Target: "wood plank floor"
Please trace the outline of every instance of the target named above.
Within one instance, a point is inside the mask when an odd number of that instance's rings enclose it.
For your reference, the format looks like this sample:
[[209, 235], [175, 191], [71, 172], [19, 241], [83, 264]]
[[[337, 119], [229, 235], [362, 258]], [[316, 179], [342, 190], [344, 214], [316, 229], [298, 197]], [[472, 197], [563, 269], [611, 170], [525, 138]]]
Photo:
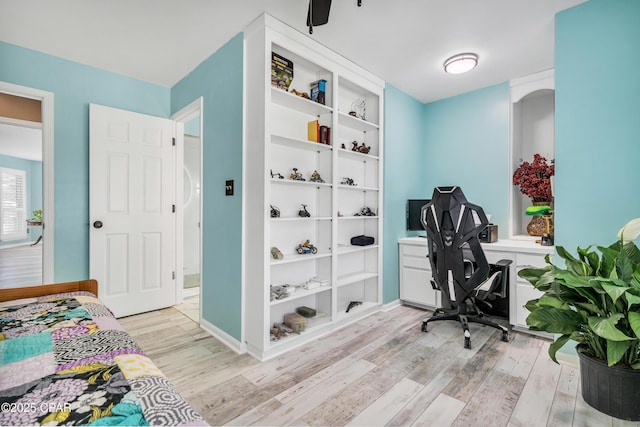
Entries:
[[429, 312], [406, 306], [400, 306], [386, 312], [379, 312], [326, 336], [266, 362], [260, 362], [248, 355], [238, 355], [203, 330], [184, 314], [172, 308], [120, 319], [121, 323], [187, 399], [211, 425], [432, 426], [640, 426], [599, 413], [584, 402], [580, 394], [578, 369], [566, 364], [558, 365], [550, 361], [547, 352], [550, 341], [513, 331], [509, 344], [500, 340], [500, 333], [491, 328], [472, 325], [472, 350], [464, 349], [461, 328], [454, 322], [434, 322], [426, 334], [420, 331], [421, 321]]
[[16, 287], [31, 286], [42, 284], [43, 279], [42, 270], [42, 254], [43, 246], [41, 242], [40, 244], [33, 246], [27, 245], [4, 248], [0, 247], [0, 289]]

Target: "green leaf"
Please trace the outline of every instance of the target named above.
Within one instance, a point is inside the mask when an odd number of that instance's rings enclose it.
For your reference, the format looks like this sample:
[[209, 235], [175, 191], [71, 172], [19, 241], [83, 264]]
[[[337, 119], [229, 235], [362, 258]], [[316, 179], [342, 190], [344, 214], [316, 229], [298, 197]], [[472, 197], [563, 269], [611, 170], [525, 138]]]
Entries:
[[619, 247], [619, 242], [612, 244], [609, 248], [598, 246], [598, 250], [602, 253], [601, 268], [599, 274], [603, 277], [609, 277], [613, 271], [615, 271], [616, 260], [620, 250], [613, 248], [617, 245]]
[[524, 307], [529, 311], [532, 312], [538, 309], [539, 309], [538, 300], [539, 299], [535, 299], [527, 302]]
[[633, 291], [628, 291], [625, 296], [625, 297], [627, 301], [627, 309], [630, 310], [632, 306], [636, 304], [640, 304], [640, 296], [634, 294]]
[[577, 259], [572, 255], [568, 252], [561, 246], [559, 246], [555, 248], [559, 256], [565, 260], [565, 264], [568, 270], [580, 276], [590, 275], [589, 266], [583, 262]]
[[545, 273], [550, 270], [550, 266], [542, 268], [526, 268], [522, 269], [518, 272], [518, 276], [526, 280], [530, 283], [535, 286], [536, 284]]
[[606, 291], [606, 293], [610, 296], [614, 303], [623, 295], [624, 295], [629, 288], [625, 286], [626, 287], [610, 284], [612, 283], [601, 283], [602, 288]]
[[568, 306], [559, 298], [555, 296], [546, 294], [539, 298], [537, 304], [541, 307], [545, 306], [548, 307], [552, 307], [568, 309]]
[[610, 341], [619, 341], [632, 340], [635, 339], [626, 335], [615, 326], [624, 315], [618, 313], [606, 318], [592, 316], [588, 318], [589, 327], [593, 330], [594, 333], [603, 338]]
[[611, 341], [607, 340], [607, 360], [608, 366], [612, 366], [619, 362], [625, 354], [632, 344], [632, 342], [628, 341]]
[[526, 320], [527, 325], [537, 330], [560, 334], [570, 334], [579, 329], [580, 325], [584, 323], [584, 319], [579, 313], [572, 310], [565, 310], [552, 307], [544, 307], [536, 310], [530, 313]]
[[604, 316], [605, 314], [602, 309], [601, 309], [597, 306], [595, 304], [583, 302], [577, 302], [573, 304], [579, 309], [582, 309], [586, 311], [588, 315], [591, 315]]
[[624, 281], [628, 282], [632, 279], [633, 275], [633, 266], [631, 261], [626, 251], [621, 251], [616, 261], [616, 271], [619, 278]]
[[624, 248], [629, 258], [632, 262], [633, 264], [638, 265], [640, 264], [640, 249], [632, 242], [627, 242], [624, 246]]
[[628, 312], [628, 319], [631, 327], [634, 333], [637, 338], [640, 338], [640, 313], [636, 311], [632, 312]]
[[556, 354], [558, 350], [564, 346], [569, 340], [570, 339], [570, 335], [568, 334], [567, 334], [559, 336], [552, 344], [550, 344], [548, 352], [550, 357], [555, 363], [559, 363], [556, 358]]

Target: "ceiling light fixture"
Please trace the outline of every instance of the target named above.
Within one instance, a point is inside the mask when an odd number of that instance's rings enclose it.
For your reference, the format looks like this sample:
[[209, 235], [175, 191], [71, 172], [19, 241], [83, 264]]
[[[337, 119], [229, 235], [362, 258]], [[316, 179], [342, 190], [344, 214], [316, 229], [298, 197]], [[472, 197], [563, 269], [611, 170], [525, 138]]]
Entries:
[[452, 74], [459, 74], [467, 72], [475, 68], [478, 62], [478, 55], [473, 53], [461, 53], [453, 56], [447, 59], [444, 63], [444, 68], [445, 72]]

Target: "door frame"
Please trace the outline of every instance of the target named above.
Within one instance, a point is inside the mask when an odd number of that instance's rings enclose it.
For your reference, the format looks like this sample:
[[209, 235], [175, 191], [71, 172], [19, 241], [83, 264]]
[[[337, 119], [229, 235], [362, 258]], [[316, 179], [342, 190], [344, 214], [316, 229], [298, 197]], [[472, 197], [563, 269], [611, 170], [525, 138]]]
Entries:
[[54, 237], [55, 233], [54, 193], [55, 195], [54, 173], [54, 94], [50, 92], [0, 81], [0, 92], [12, 95], [41, 101], [42, 125], [42, 170], [43, 186], [42, 190], [43, 222], [43, 278], [43, 283], [54, 283], [55, 274]]
[[[184, 167], [184, 130], [177, 133], [176, 159], [176, 234], [176, 258], [175, 262], [176, 270], [176, 304], [183, 303], [184, 275], [183, 276], [184, 265], [183, 261], [184, 239], [184, 233], [183, 229], [184, 217], [184, 209], [182, 201], [184, 197], [183, 191], [184, 189], [183, 175], [182, 171]], [[203, 97], [201, 96], [169, 117], [176, 122], [183, 125], [195, 117], [199, 116], [200, 156], [200, 199], [199, 213], [200, 223], [202, 223], [202, 207], [203, 181], [202, 183], [203, 165]], [[199, 317], [202, 321], [202, 224], [198, 231], [199, 261], [200, 287], [199, 298]]]

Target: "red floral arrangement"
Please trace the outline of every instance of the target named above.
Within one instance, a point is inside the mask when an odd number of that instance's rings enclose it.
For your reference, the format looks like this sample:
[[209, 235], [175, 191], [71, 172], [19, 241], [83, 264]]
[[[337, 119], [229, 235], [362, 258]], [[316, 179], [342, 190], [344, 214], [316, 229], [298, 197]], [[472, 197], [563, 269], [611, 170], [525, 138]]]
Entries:
[[550, 177], [554, 175], [555, 168], [553, 159], [548, 163], [546, 158], [536, 153], [532, 162], [522, 161], [519, 167], [515, 171], [513, 175], [513, 184], [520, 186], [521, 193], [531, 198], [533, 202], [544, 201], [551, 201], [552, 197], [551, 188]]

